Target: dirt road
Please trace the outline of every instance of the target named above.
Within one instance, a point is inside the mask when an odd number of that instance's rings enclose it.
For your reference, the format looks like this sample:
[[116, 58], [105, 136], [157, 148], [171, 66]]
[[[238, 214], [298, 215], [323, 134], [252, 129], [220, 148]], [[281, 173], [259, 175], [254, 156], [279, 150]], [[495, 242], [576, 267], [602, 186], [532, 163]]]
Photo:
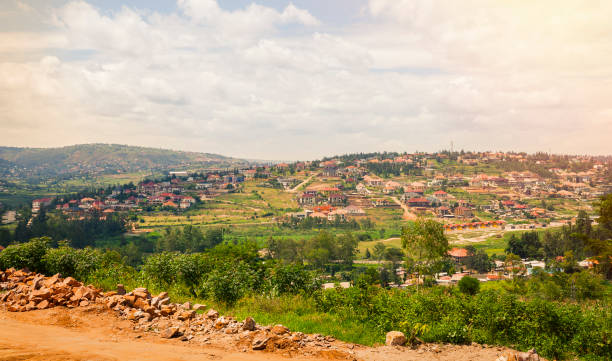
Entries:
[[280, 354], [261, 351], [255, 351], [232, 344], [216, 343], [214, 339], [203, 343], [183, 342], [176, 339], [166, 340], [151, 332], [134, 331], [130, 321], [120, 319], [102, 307], [92, 307], [72, 309], [58, 308], [20, 313], [10, 313], [0, 309], [0, 360], [7, 361], [35, 360], [40, 361], [57, 361], [61, 360], [76, 361], [142, 360], [161, 361], [219, 360], [232, 361], [242, 360], [263, 361], [302, 360], [375, 360], [386, 361], [399, 360], [440, 361], [491, 361], [507, 350], [495, 347], [440, 345], [425, 345], [416, 350], [403, 347], [369, 347], [339, 343], [336, 349], [348, 352], [338, 352], [331, 350], [315, 350], [310, 355], [296, 354]]
[[417, 215], [412, 212], [409, 208], [396, 197], [391, 197], [392, 200], [402, 208], [404, 212], [403, 217], [404, 219], [409, 220], [415, 220], [417, 219]]

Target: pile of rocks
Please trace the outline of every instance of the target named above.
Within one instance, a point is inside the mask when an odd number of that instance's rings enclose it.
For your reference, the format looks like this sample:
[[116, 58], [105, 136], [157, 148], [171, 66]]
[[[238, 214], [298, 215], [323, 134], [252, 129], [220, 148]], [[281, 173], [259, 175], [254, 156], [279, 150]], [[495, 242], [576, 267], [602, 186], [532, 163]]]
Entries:
[[15, 312], [21, 312], [39, 309], [45, 309], [60, 306], [65, 306], [71, 308], [80, 306], [85, 307], [101, 298], [101, 290], [90, 285], [85, 286], [80, 282], [71, 277], [61, 278], [59, 274], [50, 277], [22, 270], [9, 269], [5, 271], [0, 271], [0, 290], [7, 292], [0, 295], [0, 301], [6, 304], [8, 311]]
[[299, 351], [303, 354], [326, 352], [336, 352], [353, 360], [351, 355], [338, 351], [333, 338], [316, 334], [308, 335], [298, 332], [292, 332], [286, 327], [281, 325], [269, 326], [258, 325], [250, 316], [241, 322], [231, 317], [222, 316], [216, 311], [201, 304], [180, 303], [172, 303], [167, 293], [163, 292], [154, 296], [145, 288], [137, 288], [128, 293], [123, 285], [117, 285], [117, 291], [104, 292], [90, 285], [86, 286], [71, 277], [63, 278], [58, 274], [50, 277], [24, 270], [9, 269], [0, 273], [0, 291], [8, 291], [0, 294], [0, 301], [10, 312], [21, 312], [63, 306], [71, 308], [89, 306], [94, 303], [102, 305], [115, 312], [117, 316], [132, 321], [134, 330], [158, 333], [161, 338], [178, 338], [182, 340], [203, 343], [212, 343], [235, 344], [240, 350], [265, 350], [270, 351], [283, 350], [288, 352]]

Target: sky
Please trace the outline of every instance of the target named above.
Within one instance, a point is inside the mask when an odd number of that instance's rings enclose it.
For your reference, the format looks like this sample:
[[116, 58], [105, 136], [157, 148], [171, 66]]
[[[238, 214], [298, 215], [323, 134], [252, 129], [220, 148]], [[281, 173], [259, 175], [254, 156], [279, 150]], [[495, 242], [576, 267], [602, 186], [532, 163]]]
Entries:
[[49, 147], [88, 143], [114, 143], [213, 153], [252, 159], [301, 160], [355, 152], [388, 151], [433, 151], [448, 149], [493, 150], [612, 155], [612, 1], [582, 0], [293, 0], [125, 0], [1, 0], [0, 5], [0, 146]]

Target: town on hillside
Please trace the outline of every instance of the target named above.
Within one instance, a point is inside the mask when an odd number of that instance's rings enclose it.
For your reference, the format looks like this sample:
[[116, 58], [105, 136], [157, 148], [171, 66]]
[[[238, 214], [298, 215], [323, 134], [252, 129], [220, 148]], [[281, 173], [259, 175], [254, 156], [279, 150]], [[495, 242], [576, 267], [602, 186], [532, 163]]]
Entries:
[[[301, 238], [305, 229], [335, 229], [364, 230], [355, 262], [375, 263], [384, 261], [373, 255], [376, 247], [386, 247], [389, 254], [398, 253], [400, 232], [405, 222], [420, 219], [432, 219], [442, 224], [444, 231], [454, 247], [448, 255], [459, 265], [456, 274], [437, 274], [438, 283], [455, 282], [463, 276], [476, 251], [469, 246], [495, 237], [500, 238], [507, 232], [557, 228], [575, 223], [580, 212], [595, 220], [594, 204], [601, 196], [612, 192], [611, 159], [598, 157], [494, 152], [466, 152], [353, 154], [312, 161], [245, 166], [240, 168], [218, 168], [174, 170], [161, 177], [70, 194], [34, 199], [31, 204], [28, 225], [42, 212], [61, 214], [68, 222], [95, 218], [101, 221], [113, 219], [125, 219], [125, 231], [134, 234], [153, 234], [165, 228], [177, 226], [222, 227], [228, 229], [226, 237], [247, 238], [257, 234], [262, 238], [272, 238], [282, 234]], [[507, 265], [500, 257], [492, 267], [483, 267], [480, 279], [484, 281], [513, 276]], [[413, 283], [401, 266], [394, 270], [398, 286]], [[19, 216], [15, 210], [6, 210], [1, 221], [5, 224], [17, 223]], [[539, 265], [544, 259], [523, 258], [525, 271]], [[581, 264], [585, 267], [591, 266], [586, 258]], [[270, 233], [274, 227], [279, 228], [278, 233]]]

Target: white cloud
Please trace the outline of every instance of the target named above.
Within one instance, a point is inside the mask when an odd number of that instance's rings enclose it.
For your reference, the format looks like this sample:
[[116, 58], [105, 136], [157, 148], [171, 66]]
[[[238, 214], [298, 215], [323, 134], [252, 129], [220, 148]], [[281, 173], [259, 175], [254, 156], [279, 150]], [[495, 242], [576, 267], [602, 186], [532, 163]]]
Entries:
[[234, 11], [225, 10], [214, 0], [178, 0], [178, 13], [164, 14], [124, 7], [115, 11], [103, 11], [83, 1], [70, 2], [52, 12], [53, 29], [45, 32], [0, 32], [0, 143], [15, 145], [54, 145], [98, 141], [148, 145], [263, 158], [309, 158], [352, 151], [387, 150], [437, 150], [453, 140], [458, 147], [484, 149], [549, 150], [568, 152], [610, 152], [604, 134], [612, 131], [609, 101], [612, 85], [608, 80], [612, 67], [607, 60], [612, 54], [611, 27], [605, 20], [605, 10], [571, 1], [545, 1], [534, 5], [527, 2], [370, 0], [364, 21], [337, 29], [316, 19], [311, 13], [290, 3], [281, 10], [255, 3]]

